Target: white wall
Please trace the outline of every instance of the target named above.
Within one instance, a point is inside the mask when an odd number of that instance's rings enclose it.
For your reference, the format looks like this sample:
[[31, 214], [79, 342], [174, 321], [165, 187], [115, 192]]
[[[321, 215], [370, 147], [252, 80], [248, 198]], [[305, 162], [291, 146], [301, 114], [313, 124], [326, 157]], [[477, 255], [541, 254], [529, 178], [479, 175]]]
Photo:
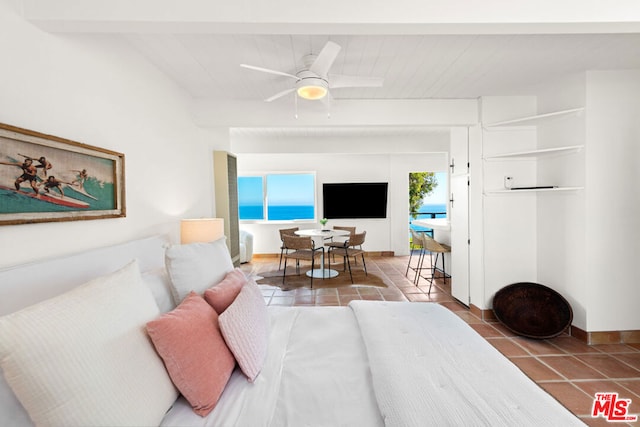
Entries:
[[[589, 188], [580, 191], [555, 194], [540, 194], [537, 198], [537, 234], [538, 278], [540, 282], [555, 289], [565, 297], [572, 307], [574, 314], [573, 324], [586, 331], [589, 304], [587, 299], [588, 293], [586, 267], [586, 250], [588, 242], [594, 241], [586, 235], [585, 223], [586, 213], [585, 206], [585, 198]], [[538, 89], [538, 113], [560, 111], [585, 106], [586, 85], [584, 73], [567, 76]], [[576, 153], [538, 160], [538, 175], [540, 180], [558, 185], [585, 187], [585, 156], [587, 148]], [[582, 114], [550, 121], [538, 126], [537, 147], [541, 149], [557, 146], [585, 145], [585, 119], [591, 116], [591, 111]]]
[[[408, 173], [418, 171], [447, 171], [449, 133], [440, 131], [422, 139], [387, 136], [383, 142], [376, 136], [361, 140], [326, 136], [319, 138], [303, 138], [296, 140], [282, 140], [274, 147], [263, 140], [250, 141], [246, 138], [232, 141], [232, 151], [237, 155], [239, 174], [260, 173], [276, 171], [316, 173], [317, 215], [322, 215], [322, 183], [327, 182], [389, 182], [387, 219], [330, 220], [329, 225], [354, 225], [359, 230], [367, 230], [366, 251], [393, 251], [398, 255], [408, 254]], [[241, 223], [240, 227], [254, 234], [254, 253], [279, 253], [280, 241], [277, 229], [293, 225], [303, 228], [319, 227], [316, 222]], [[266, 145], [279, 153], [254, 152], [265, 150]]]
[[640, 156], [640, 123], [638, 119], [640, 108], [640, 70], [624, 71], [589, 71], [586, 76], [587, 91], [586, 100], [587, 113], [586, 124], [586, 231], [587, 241], [585, 275], [587, 280], [588, 298], [587, 330], [598, 331], [640, 329], [640, 314], [636, 304], [640, 299], [640, 287], [638, 283], [637, 264], [640, 257], [640, 178], [638, 163]]
[[0, 122], [120, 152], [125, 153], [127, 218], [116, 219], [4, 226], [0, 227], [0, 267], [106, 245], [158, 233], [169, 233], [176, 238], [179, 217], [211, 215], [213, 206], [211, 146], [228, 143], [223, 134], [198, 128], [187, 113], [189, 98], [135, 52], [124, 47], [118, 40], [100, 36], [79, 38], [48, 34], [25, 22], [17, 13], [18, 2], [0, 0], [0, 50], [3, 54], [0, 75]]

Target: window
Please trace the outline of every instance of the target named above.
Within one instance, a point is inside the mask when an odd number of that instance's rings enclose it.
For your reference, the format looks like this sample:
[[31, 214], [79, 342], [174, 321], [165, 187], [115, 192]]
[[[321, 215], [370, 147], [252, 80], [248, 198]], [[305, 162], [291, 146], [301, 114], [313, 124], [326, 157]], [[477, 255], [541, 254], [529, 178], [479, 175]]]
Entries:
[[256, 176], [238, 176], [239, 220], [266, 220], [270, 221], [295, 220], [315, 220], [315, 174], [310, 173], [280, 174], [268, 174]]

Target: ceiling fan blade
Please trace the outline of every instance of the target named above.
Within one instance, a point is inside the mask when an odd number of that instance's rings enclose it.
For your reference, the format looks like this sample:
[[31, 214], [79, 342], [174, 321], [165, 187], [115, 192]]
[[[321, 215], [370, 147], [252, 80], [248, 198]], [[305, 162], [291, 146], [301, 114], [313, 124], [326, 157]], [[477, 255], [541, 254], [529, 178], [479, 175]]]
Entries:
[[280, 92], [264, 100], [267, 102], [270, 102], [277, 99], [282, 97], [296, 90], [295, 88], [291, 88]]
[[330, 88], [361, 87], [382, 87], [384, 79], [376, 77], [355, 76], [339, 75], [330, 75], [328, 78]]
[[291, 74], [275, 70], [268, 69], [260, 67], [244, 64], [240, 64], [241, 67], [254, 70], [282, 76], [290, 77], [294, 79], [299, 80], [299, 77], [296, 76]]
[[312, 65], [310, 66], [309, 70], [318, 75], [326, 78], [329, 70], [336, 58], [338, 54], [342, 47], [332, 41], [328, 41], [325, 45], [322, 50], [316, 58]]

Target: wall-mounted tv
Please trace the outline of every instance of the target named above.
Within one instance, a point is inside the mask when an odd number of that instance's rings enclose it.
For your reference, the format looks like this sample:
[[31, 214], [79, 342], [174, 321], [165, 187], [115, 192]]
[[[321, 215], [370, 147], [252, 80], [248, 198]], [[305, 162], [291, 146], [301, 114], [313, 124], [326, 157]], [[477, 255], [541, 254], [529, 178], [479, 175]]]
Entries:
[[386, 218], [388, 183], [384, 182], [369, 182], [365, 183], [323, 183], [323, 217], [330, 219], [373, 218]]

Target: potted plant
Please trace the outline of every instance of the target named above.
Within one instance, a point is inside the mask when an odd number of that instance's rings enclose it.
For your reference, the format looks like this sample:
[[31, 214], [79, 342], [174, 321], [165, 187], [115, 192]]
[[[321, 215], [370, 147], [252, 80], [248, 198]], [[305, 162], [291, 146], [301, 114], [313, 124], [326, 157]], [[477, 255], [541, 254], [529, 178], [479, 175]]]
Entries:
[[320, 224], [322, 225], [322, 229], [325, 230], [326, 230], [326, 225], [328, 221], [328, 219], [327, 218], [323, 218], [319, 220]]

